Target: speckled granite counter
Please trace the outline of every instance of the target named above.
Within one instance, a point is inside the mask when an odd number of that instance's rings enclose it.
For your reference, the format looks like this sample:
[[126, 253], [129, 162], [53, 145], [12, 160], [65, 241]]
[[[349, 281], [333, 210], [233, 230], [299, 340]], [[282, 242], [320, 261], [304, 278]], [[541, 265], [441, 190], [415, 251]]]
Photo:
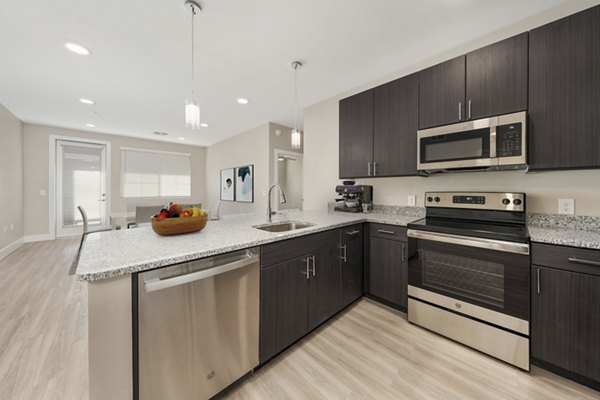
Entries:
[[600, 217], [579, 216], [575, 216], [548, 214], [528, 214], [528, 228], [530, 236], [530, 240], [533, 242], [553, 244], [585, 248], [594, 249], [600, 249]]
[[362, 222], [376, 222], [404, 226], [422, 216], [422, 209], [410, 207], [400, 208], [382, 207], [369, 214], [355, 214], [336, 212], [301, 212], [275, 216], [274, 221], [296, 220], [313, 223], [314, 226], [293, 231], [274, 233], [258, 230], [252, 226], [265, 224], [265, 218], [246, 216], [228, 218], [217, 221], [210, 221], [203, 231], [191, 234], [167, 237], [157, 236], [149, 226], [141, 227], [133, 229], [94, 233], [87, 237], [82, 250], [76, 274], [79, 280], [88, 281], [107, 279], [159, 267], [224, 253], [240, 249], [256, 246]]

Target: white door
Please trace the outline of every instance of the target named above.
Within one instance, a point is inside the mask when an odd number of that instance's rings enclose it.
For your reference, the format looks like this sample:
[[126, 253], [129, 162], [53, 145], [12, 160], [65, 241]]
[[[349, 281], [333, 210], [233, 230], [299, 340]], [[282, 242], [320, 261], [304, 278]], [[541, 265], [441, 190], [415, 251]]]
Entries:
[[79, 205], [84, 208], [88, 218], [89, 230], [109, 227], [109, 220], [107, 210], [110, 201], [107, 190], [108, 184], [107, 167], [107, 145], [64, 140], [56, 140], [56, 237], [82, 234], [83, 220], [78, 208]]

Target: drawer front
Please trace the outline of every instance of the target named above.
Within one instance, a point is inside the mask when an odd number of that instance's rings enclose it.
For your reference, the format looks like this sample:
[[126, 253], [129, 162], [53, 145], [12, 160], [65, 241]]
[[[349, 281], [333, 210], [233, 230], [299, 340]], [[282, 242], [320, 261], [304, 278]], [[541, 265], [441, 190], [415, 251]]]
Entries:
[[399, 226], [393, 225], [374, 223], [370, 223], [370, 237], [377, 237], [385, 239], [407, 242], [407, 228]]
[[321, 232], [273, 243], [268, 244], [261, 247], [261, 267], [266, 267], [278, 263], [314, 253], [325, 247], [328, 247], [339, 243], [339, 229], [333, 229], [327, 231]]
[[573, 247], [538, 243], [532, 243], [532, 264], [537, 265], [567, 270], [575, 272], [585, 273], [595, 275], [600, 275], [600, 251]]
[[363, 224], [357, 224], [349, 226], [340, 228], [341, 236], [341, 244], [345, 244], [349, 242], [359, 240], [363, 241]]

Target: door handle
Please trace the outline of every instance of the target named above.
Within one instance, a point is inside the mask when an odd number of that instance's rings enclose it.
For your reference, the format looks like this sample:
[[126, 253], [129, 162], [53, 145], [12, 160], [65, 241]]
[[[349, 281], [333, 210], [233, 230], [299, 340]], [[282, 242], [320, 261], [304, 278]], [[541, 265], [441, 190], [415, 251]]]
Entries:
[[589, 260], [576, 258], [577, 257], [569, 257], [568, 260], [569, 262], [581, 264], [595, 266], [599, 266], [600, 268], [600, 262], [596, 261]]
[[471, 114], [472, 104], [471, 100], [468, 100], [467, 118], [468, 119], [470, 120], [471, 118]]
[[348, 231], [345, 233], [349, 236], [353, 236], [360, 233], [360, 231], [358, 230], [354, 230], [352, 231]]
[[371, 174], [371, 162], [368, 162], [368, 176], [371, 176], [372, 172]]
[[314, 256], [310, 257], [312, 261], [312, 273], [313, 277], [316, 276], [316, 256], [312, 255]]
[[347, 245], [343, 245], [344, 246], [341, 246], [342, 251], [343, 249], [343, 256], [341, 257], [345, 264], [347, 261]]
[[307, 277], [305, 278], [308, 279], [310, 278], [310, 257], [308, 257], [305, 259], [302, 260], [306, 263], [306, 270], [300, 272]]
[[377, 174], [377, 163], [375, 162], [373, 162], [373, 176], [376, 176]]
[[540, 270], [539, 268], [536, 269], [537, 281], [537, 293], [539, 296], [541, 291], [540, 274], [541, 276]]
[[394, 235], [395, 233], [394, 231], [379, 229], [378, 232], [383, 234]]
[[458, 120], [461, 121], [462, 119], [462, 102], [459, 102], [458, 105], [458, 112], [459, 116]]

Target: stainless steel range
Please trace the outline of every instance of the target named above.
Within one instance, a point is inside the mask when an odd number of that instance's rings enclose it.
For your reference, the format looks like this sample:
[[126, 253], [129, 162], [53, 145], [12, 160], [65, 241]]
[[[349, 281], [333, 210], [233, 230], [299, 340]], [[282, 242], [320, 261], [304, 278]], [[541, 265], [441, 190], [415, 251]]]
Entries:
[[526, 198], [524, 193], [496, 193], [434, 192], [425, 195], [426, 217], [408, 225], [409, 248], [408, 307], [408, 317], [409, 321], [493, 356], [525, 370], [529, 370], [530, 246], [525, 222]]

